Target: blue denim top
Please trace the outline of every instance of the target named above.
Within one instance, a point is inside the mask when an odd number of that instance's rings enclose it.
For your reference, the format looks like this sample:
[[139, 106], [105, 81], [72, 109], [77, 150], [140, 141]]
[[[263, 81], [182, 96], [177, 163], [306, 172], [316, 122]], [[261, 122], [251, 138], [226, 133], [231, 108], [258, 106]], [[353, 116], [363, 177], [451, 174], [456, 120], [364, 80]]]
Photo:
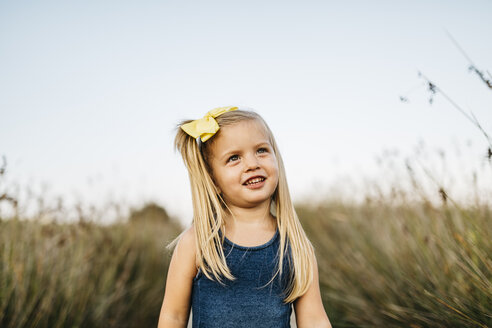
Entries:
[[278, 265], [279, 232], [277, 227], [276, 233], [270, 241], [262, 245], [251, 247], [246, 247], [235, 244], [225, 237], [223, 245], [226, 262], [236, 280], [232, 282], [226, 278], [221, 279], [225, 286], [213, 280], [208, 279], [199, 269], [193, 281], [192, 296], [192, 328], [202, 327], [207, 328], [218, 327], [223, 328], [232, 327], [277, 328], [290, 327], [290, 319], [293, 303], [283, 304], [284, 293], [290, 275], [287, 254], [284, 259], [282, 278], [278, 274], [273, 281], [267, 285], [275, 273]]

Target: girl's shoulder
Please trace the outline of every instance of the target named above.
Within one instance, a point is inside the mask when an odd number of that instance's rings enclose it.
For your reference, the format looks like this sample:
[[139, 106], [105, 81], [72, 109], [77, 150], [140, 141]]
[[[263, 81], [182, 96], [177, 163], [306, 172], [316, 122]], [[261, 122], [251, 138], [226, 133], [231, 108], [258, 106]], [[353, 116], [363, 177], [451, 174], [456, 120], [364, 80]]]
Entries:
[[186, 229], [182, 232], [178, 242], [176, 246], [176, 251], [180, 255], [178, 256], [186, 259], [193, 260], [196, 268], [198, 268], [198, 265], [196, 257], [197, 251], [197, 246], [195, 232], [194, 225], [192, 225]]

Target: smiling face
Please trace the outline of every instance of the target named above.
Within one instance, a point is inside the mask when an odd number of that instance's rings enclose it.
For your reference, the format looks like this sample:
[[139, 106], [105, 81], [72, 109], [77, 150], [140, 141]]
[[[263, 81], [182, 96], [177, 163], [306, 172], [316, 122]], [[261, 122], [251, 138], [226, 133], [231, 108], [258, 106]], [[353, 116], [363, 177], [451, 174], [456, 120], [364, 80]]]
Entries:
[[251, 208], [270, 204], [270, 200], [278, 184], [278, 164], [265, 127], [259, 122], [255, 120], [246, 120], [221, 128], [211, 146], [209, 163], [215, 183], [221, 192], [227, 205], [245, 208]]

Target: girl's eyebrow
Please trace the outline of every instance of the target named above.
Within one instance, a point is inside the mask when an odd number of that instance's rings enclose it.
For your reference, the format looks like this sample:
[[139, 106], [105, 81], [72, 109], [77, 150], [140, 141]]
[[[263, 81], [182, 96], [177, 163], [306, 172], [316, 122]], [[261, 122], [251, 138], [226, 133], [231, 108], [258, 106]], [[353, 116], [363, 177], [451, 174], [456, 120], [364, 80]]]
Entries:
[[271, 146], [269, 142], [267, 141], [263, 141], [265, 142], [261, 142], [256, 145], [255, 144], [255, 148], [262, 146], [266, 146], [270, 147]]

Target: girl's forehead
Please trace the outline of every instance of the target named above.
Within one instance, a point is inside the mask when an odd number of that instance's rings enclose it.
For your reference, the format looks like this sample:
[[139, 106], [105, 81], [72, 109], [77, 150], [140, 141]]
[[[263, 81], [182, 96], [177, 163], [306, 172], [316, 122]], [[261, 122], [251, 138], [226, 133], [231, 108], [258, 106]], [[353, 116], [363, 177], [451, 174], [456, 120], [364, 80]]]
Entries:
[[248, 136], [250, 138], [264, 138], [269, 139], [268, 133], [264, 125], [260, 122], [256, 120], [244, 120], [246, 121], [241, 121], [221, 128], [219, 136], [229, 137], [233, 135], [237, 135], [239, 133], [244, 136]]
[[225, 148], [237, 147], [242, 145], [246, 145], [252, 143], [258, 143], [263, 142], [270, 143], [269, 135], [265, 127], [262, 123], [255, 120], [248, 120], [236, 123], [220, 128], [217, 138], [214, 140], [212, 148], [216, 151], [219, 151]]

